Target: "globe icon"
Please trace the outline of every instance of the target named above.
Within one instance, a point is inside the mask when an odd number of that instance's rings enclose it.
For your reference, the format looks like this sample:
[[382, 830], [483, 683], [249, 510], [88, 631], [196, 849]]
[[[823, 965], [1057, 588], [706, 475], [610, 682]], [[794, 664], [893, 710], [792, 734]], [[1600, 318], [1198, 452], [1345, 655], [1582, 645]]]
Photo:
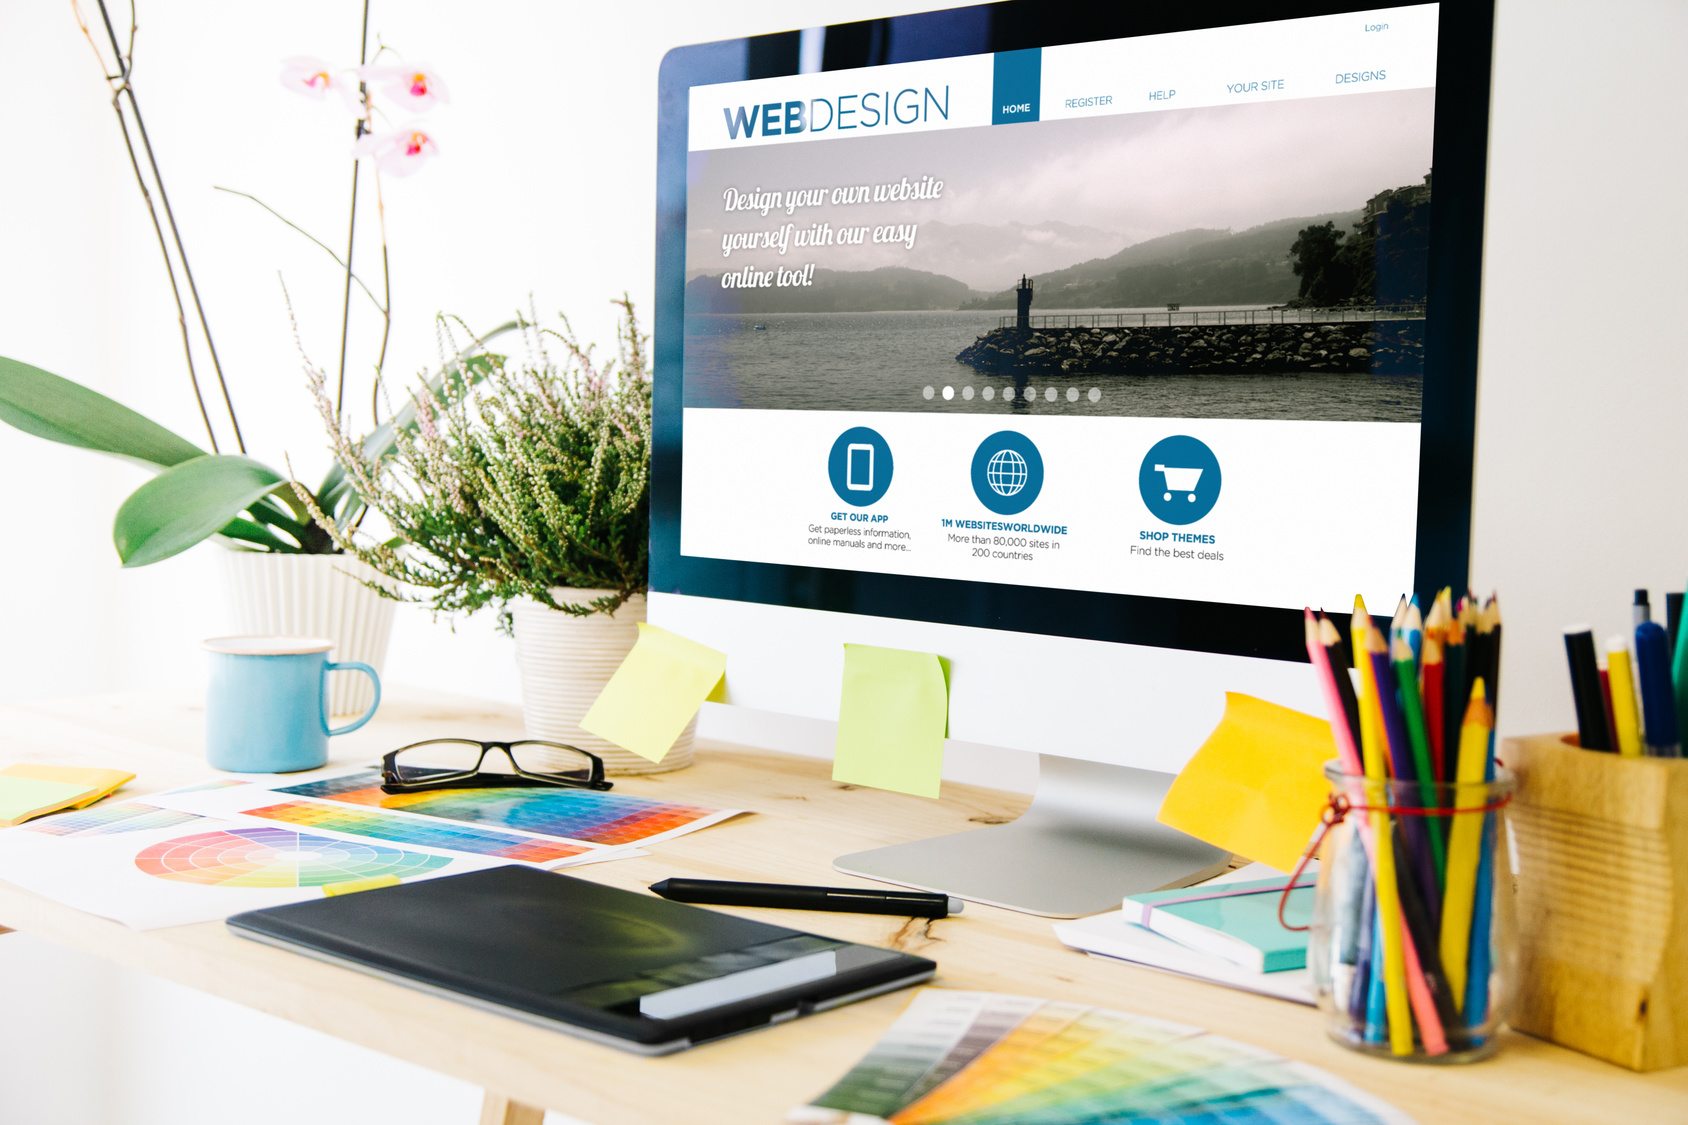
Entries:
[[1027, 463], [1017, 450], [1005, 448], [992, 454], [987, 464], [986, 479], [990, 488], [1000, 496], [1009, 497], [1018, 493], [1026, 486], [1029, 476]]

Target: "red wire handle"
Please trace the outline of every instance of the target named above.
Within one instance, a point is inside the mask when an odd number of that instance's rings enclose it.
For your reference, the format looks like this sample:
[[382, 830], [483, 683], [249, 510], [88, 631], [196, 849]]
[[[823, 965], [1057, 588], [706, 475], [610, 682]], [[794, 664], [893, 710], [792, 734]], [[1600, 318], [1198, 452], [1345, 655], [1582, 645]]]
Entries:
[[1307, 865], [1318, 852], [1328, 831], [1343, 821], [1349, 812], [1379, 812], [1397, 816], [1437, 817], [1442, 818], [1463, 814], [1487, 814], [1509, 805], [1512, 798], [1510, 793], [1479, 807], [1465, 808], [1426, 808], [1422, 806], [1409, 806], [1352, 804], [1341, 793], [1332, 793], [1322, 813], [1318, 830], [1301, 856], [1293, 873], [1280, 895], [1277, 911], [1278, 920], [1284, 928], [1293, 932], [1307, 932], [1311, 925], [1291, 925], [1285, 918], [1285, 909], [1291, 893], [1296, 888]]

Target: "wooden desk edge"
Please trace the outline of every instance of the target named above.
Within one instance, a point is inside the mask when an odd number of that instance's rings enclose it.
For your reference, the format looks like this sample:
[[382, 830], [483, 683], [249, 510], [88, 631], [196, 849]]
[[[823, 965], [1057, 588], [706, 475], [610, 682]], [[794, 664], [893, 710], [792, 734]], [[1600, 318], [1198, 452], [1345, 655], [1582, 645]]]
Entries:
[[[692, 1120], [774, 1120], [826, 1087], [862, 1055], [908, 1001], [906, 991], [660, 1060], [646, 1060], [234, 937], [218, 922], [140, 933], [0, 883], [0, 920], [21, 931], [195, 988], [468, 1081], [491, 1091], [482, 1112], [504, 1115], [483, 1119], [525, 1125], [537, 1106], [604, 1122], [673, 1108], [667, 1092], [687, 1088]], [[1467, 1068], [1416, 1068], [1354, 1056], [1324, 1041], [1316, 1012], [1065, 950], [1050, 934], [1048, 920], [970, 904], [966, 914], [931, 927], [862, 915], [796, 916], [781, 911], [747, 913], [856, 940], [929, 953], [940, 961], [940, 985], [1042, 995], [1170, 1016], [1320, 1067], [1410, 1112], [1434, 1116], [1483, 1110], [1563, 1121], [1584, 1110], [1589, 1120], [1666, 1111], [1688, 1118], [1688, 1070], [1638, 1076], [1541, 1042], [1512, 1034], [1496, 1060]], [[832, 857], [859, 846], [997, 822], [1016, 814], [1024, 799], [969, 786], [949, 786], [938, 803], [836, 785], [817, 760], [708, 745], [696, 766], [680, 773], [617, 782], [627, 791], [760, 808], [764, 815], [741, 818], [659, 846], [659, 854], [585, 869], [582, 876], [633, 889], [670, 873], [722, 878], [750, 871], [765, 878], [823, 882]], [[61, 746], [64, 725], [81, 726], [79, 709], [0, 709], [14, 732], [32, 722], [52, 745]], [[399, 703], [379, 726], [389, 739], [406, 724], [441, 722], [440, 706]], [[755, 1088], [732, 1076], [765, 1059], [777, 1050], [788, 1066], [759, 1068]], [[185, 771], [172, 785], [205, 773], [194, 756], [178, 753]], [[787, 810], [799, 810], [810, 831], [792, 832]], [[473, 711], [477, 722], [510, 713], [481, 705]]]

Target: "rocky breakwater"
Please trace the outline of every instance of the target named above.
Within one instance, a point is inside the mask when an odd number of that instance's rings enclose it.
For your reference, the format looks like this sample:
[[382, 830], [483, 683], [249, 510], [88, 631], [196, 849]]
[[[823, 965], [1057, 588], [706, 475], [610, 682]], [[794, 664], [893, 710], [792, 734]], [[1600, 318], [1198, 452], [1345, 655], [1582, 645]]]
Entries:
[[1395, 320], [1320, 324], [1163, 325], [1129, 328], [1090, 327], [1037, 329], [999, 328], [982, 335], [958, 354], [957, 360], [985, 373], [1054, 375], [1121, 374], [1146, 375], [1198, 373], [1286, 373], [1313, 371], [1401, 375], [1423, 373], [1423, 320]]

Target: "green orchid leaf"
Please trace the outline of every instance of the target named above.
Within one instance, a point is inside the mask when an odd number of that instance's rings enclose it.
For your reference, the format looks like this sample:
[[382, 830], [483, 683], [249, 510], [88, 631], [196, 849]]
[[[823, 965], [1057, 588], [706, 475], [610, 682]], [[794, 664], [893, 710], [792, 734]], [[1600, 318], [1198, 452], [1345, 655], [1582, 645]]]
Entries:
[[216, 534], [226, 539], [234, 540], [255, 545], [275, 553], [300, 553], [299, 548], [294, 544], [276, 535], [266, 527], [247, 519], [236, 517], [223, 526]]
[[93, 390], [20, 361], [0, 356], [0, 420], [22, 431], [51, 441], [114, 455], [155, 467], [170, 467], [205, 455], [203, 450], [164, 427]]
[[172, 467], [142, 485], [126, 499], [116, 515], [112, 534], [124, 567], [141, 567], [168, 558], [224, 530], [230, 522], [265, 496], [288, 485], [284, 477], [257, 461], [238, 455], [205, 455]]
[[[481, 351], [485, 344], [522, 326], [523, 321], [513, 320], [495, 327], [468, 346], [440, 371], [426, 381], [423, 387], [438, 402], [448, 387], [461, 392], [465, 380], [469, 386], [479, 382], [505, 357]], [[363, 440], [362, 451], [366, 463], [377, 464], [393, 452], [396, 430], [414, 431], [416, 422], [414, 402], [408, 402], [394, 417], [376, 428]], [[315, 494], [324, 511], [341, 518], [339, 509], [351, 488], [343, 467], [336, 461]]]

